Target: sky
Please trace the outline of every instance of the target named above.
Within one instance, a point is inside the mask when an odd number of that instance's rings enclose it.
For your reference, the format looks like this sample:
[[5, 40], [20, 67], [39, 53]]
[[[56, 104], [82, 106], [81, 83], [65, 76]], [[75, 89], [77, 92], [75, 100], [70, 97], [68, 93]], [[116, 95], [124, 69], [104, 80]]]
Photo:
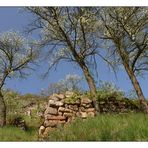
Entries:
[[[82, 72], [77, 66], [73, 65], [70, 63], [63, 62], [61, 63], [60, 63], [56, 70], [57, 71], [53, 70], [51, 71], [46, 79], [41, 79], [41, 74], [46, 71], [47, 65], [46, 63], [41, 63], [41, 66], [36, 68], [36, 71], [33, 71], [29, 77], [25, 79], [16, 78], [14, 79], [7, 79], [5, 86], [7, 88], [12, 89], [21, 93], [21, 94], [30, 93], [35, 93], [39, 94], [43, 89], [47, 89], [47, 88], [51, 83], [55, 83], [62, 79], [64, 79], [67, 74], [77, 74], [81, 76], [82, 76]], [[23, 32], [31, 20], [33, 19], [31, 15], [25, 12], [21, 12], [19, 11], [19, 7], [0, 7], [0, 16], [1, 20], [0, 27], [0, 33], [11, 30], [16, 30], [22, 32]], [[98, 77], [96, 80], [99, 81], [99, 80], [112, 82], [113, 83], [122, 90], [126, 92], [129, 92], [132, 88], [131, 82], [130, 81], [127, 75], [124, 70], [125, 69], [120, 69], [120, 70], [117, 74], [117, 79], [115, 78], [114, 73], [110, 71], [102, 60], [98, 59]], [[148, 77], [146, 74], [144, 79], [140, 78], [139, 77], [139, 81], [143, 91], [146, 98], [148, 98]], [[88, 89], [87, 83], [84, 81], [82, 84], [84, 89]], [[37, 35], [34, 35], [33, 38], [37, 38]]]

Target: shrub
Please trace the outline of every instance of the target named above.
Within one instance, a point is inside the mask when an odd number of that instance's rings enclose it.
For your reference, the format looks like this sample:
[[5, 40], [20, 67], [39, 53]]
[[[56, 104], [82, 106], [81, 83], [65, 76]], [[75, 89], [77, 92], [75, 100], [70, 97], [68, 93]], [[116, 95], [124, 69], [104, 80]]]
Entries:
[[124, 92], [121, 90], [115, 85], [113, 83], [100, 81], [100, 83], [98, 84], [100, 84], [97, 91], [97, 95], [98, 101], [110, 98], [119, 99], [119, 100], [124, 98], [125, 96]]
[[73, 95], [70, 97], [65, 99], [64, 102], [67, 103], [74, 103], [79, 99], [81, 99], [82, 94], [79, 93], [81, 92], [77, 92], [75, 91]]

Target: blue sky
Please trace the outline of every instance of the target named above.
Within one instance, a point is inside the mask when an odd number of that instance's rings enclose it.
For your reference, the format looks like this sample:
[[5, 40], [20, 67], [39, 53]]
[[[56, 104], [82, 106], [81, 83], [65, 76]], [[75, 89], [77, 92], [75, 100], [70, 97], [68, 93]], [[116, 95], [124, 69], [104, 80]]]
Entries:
[[[26, 79], [19, 79], [17, 78], [12, 80], [8, 79], [5, 86], [6, 88], [10, 88], [19, 92], [23, 94], [26, 93], [39, 93], [42, 89], [46, 89], [49, 85], [50, 83], [57, 82], [61, 79], [64, 79], [67, 74], [77, 74], [82, 75], [82, 73], [79, 68], [75, 66], [70, 63], [67, 63], [63, 62], [58, 66], [56, 71], [52, 71], [50, 72], [48, 77], [44, 80], [43, 81], [40, 77], [41, 72], [45, 71], [47, 66], [44, 62], [41, 66], [36, 69], [36, 71], [32, 72], [32, 75]], [[32, 18], [32, 16], [31, 15], [24, 12], [22, 13], [18, 12], [18, 7], [0, 7], [0, 16], [1, 20], [0, 27], [0, 33], [5, 31], [12, 30], [17, 30], [21, 32], [23, 31], [29, 22]], [[99, 75], [98, 80], [109, 81], [115, 83], [120, 89], [125, 91], [127, 92], [132, 89], [132, 87], [131, 83], [128, 78], [127, 74], [122, 70], [119, 71], [117, 77], [118, 75], [118, 79], [116, 79], [113, 73], [109, 71], [109, 70], [106, 66], [102, 61], [98, 59], [99, 66], [98, 67], [98, 71]], [[145, 76], [144, 80], [140, 78], [139, 81], [143, 90], [145, 96], [148, 98], [148, 76]], [[83, 82], [83, 88], [87, 89], [88, 88], [86, 82]]]

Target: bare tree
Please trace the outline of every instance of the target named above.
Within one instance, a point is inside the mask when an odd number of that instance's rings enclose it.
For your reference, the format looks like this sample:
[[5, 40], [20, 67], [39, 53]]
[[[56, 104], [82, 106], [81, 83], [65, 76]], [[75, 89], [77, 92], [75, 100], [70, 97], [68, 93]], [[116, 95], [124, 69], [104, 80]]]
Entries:
[[102, 8], [100, 12], [98, 14], [99, 21], [101, 20], [102, 21], [102, 25], [104, 28], [100, 34], [101, 37], [108, 48], [108, 52], [109, 54], [108, 59], [111, 58], [113, 63], [117, 66], [118, 66], [120, 62], [124, 67], [132, 83], [135, 90], [140, 101], [141, 107], [144, 112], [148, 113], [148, 107], [140, 85], [137, 79], [137, 75], [143, 73], [148, 70], [148, 8], [144, 7], [114, 7], [110, 8]]
[[87, 82], [89, 86], [90, 91], [92, 95], [95, 108], [99, 111], [99, 108], [96, 102], [96, 87], [93, 76], [91, 72], [93, 72], [91, 70], [96, 68], [96, 64], [95, 57], [97, 55], [97, 51], [98, 45], [96, 33], [97, 26], [99, 25], [96, 21], [96, 19], [93, 11], [92, 8], [70, 7], [30, 7], [26, 9], [33, 14], [35, 14], [34, 15], [36, 19], [30, 24], [31, 28], [30, 31], [37, 30], [35, 29], [40, 29], [41, 31], [41, 40], [37, 43], [39, 44], [43, 47], [49, 48], [48, 52], [49, 66], [48, 72], [50, 68], [56, 65], [62, 60], [75, 63], [80, 67], [83, 72]]
[[29, 47], [25, 39], [17, 32], [9, 31], [11, 32], [6, 32], [0, 35], [0, 125], [1, 127], [5, 125], [6, 123], [6, 107], [2, 92], [2, 89], [5, 84], [7, 78], [11, 78], [18, 75], [24, 77], [27, 73], [23, 70], [30, 68], [28, 64], [33, 61], [33, 59], [35, 56], [33, 52], [31, 47]]

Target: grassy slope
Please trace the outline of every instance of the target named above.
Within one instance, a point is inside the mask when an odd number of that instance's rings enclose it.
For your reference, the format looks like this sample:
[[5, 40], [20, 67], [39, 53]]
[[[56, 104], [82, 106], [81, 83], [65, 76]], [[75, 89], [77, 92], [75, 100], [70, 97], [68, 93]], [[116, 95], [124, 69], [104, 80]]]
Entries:
[[20, 128], [9, 125], [3, 128], [0, 128], [0, 141], [38, 141], [38, 130], [43, 121], [39, 118], [34, 117], [32, 118], [26, 117], [28, 116], [23, 116], [23, 118], [25, 121], [28, 127], [28, 130], [26, 131], [21, 130]]
[[[148, 141], [148, 115], [140, 114], [117, 114], [111, 115], [103, 114], [95, 118], [91, 118], [84, 120], [78, 119], [71, 124], [69, 124], [64, 128], [65, 127], [60, 127], [56, 130], [50, 133], [48, 137], [45, 141]], [[9, 126], [4, 128], [0, 128], [0, 141], [37, 141], [38, 137], [37, 134], [38, 126], [37, 128], [38, 124], [35, 120], [28, 120], [28, 124], [31, 125], [30, 130], [26, 132], [21, 130], [18, 128]]]
[[23, 141], [21, 142], [26, 141], [37, 141], [38, 137], [37, 139], [37, 131], [35, 129], [31, 129], [28, 131], [27, 132], [15, 127], [7, 126], [8, 127], [0, 128], [0, 141]]
[[[61, 127], [54, 131], [50, 133], [48, 138], [44, 140], [51, 141], [148, 141], [148, 115], [140, 114], [141, 113], [133, 114], [135, 113], [131, 114], [110, 114], [112, 115], [102, 114], [95, 118], [93, 118], [87, 119], [83, 121], [79, 119], [78, 119], [73, 123], [68, 125], [64, 128]], [[38, 98], [38, 100], [41, 105], [45, 103], [46, 103], [46, 99], [44, 100], [35, 96], [29, 95], [27, 95], [23, 96], [23, 97], [16, 93], [10, 92], [5, 97], [7, 105], [9, 109], [9, 112], [13, 114], [14, 111], [18, 111], [17, 117], [18, 116], [23, 116], [23, 117], [26, 122], [28, 127], [29, 127], [29, 131], [23, 131], [20, 129], [15, 127], [9, 126], [8, 126], [4, 128], [0, 128], [0, 141], [37, 141], [38, 137], [37, 133], [39, 127], [42, 123], [41, 119], [34, 115], [30, 118], [20, 113], [22, 106], [27, 105], [33, 102]], [[11, 114], [8, 114], [8, 122], [11, 118]], [[106, 94], [107, 93], [100, 93], [105, 95], [103, 98], [106, 98]]]
[[58, 129], [55, 131], [49, 134], [49, 138], [45, 140], [54, 141], [148, 141], [148, 116], [147, 116], [143, 114], [127, 114], [125, 115], [101, 115], [95, 118], [87, 119], [83, 121], [79, 119], [70, 125], [63, 129], [63, 128]]

